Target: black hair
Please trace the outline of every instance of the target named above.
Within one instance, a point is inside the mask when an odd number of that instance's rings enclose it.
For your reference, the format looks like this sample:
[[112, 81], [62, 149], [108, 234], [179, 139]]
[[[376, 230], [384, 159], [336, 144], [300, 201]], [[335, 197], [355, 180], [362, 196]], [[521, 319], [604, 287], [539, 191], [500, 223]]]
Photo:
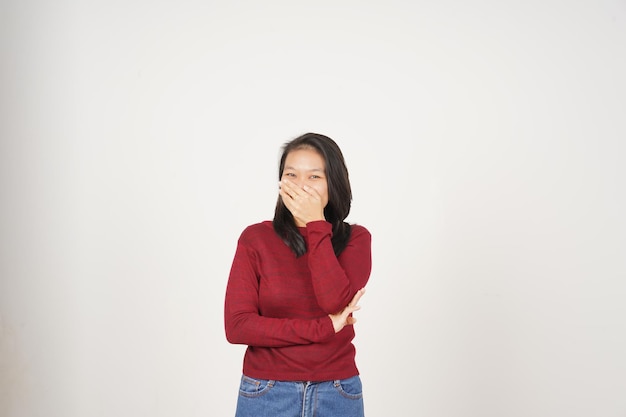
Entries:
[[[342, 152], [334, 140], [324, 135], [309, 132], [297, 137], [283, 145], [279, 168], [279, 181], [282, 176], [287, 155], [292, 151], [302, 149], [311, 149], [319, 153], [325, 162], [325, 171], [328, 189], [328, 202], [324, 210], [325, 219], [332, 224], [332, 236], [331, 240], [336, 257], [344, 250], [350, 237], [351, 229], [350, 224], [344, 221], [350, 212], [352, 195], [348, 172]], [[279, 194], [276, 205], [273, 226], [274, 230], [298, 257], [307, 252], [305, 240], [298, 230], [293, 216], [284, 204]]]

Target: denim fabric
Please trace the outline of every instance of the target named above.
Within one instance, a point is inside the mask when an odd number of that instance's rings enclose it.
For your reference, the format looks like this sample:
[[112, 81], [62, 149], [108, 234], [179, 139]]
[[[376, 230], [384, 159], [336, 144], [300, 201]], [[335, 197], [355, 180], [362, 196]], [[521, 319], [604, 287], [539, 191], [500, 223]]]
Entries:
[[318, 382], [304, 382], [260, 380], [242, 375], [237, 404], [236, 417], [364, 417], [364, 409], [361, 380], [359, 376], [341, 380]]

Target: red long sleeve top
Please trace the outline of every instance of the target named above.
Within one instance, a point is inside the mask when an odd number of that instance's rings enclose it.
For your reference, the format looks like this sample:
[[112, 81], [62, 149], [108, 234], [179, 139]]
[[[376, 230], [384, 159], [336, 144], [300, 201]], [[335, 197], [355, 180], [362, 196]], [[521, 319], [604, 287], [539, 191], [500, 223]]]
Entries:
[[332, 225], [325, 221], [314, 221], [299, 229], [307, 244], [307, 252], [298, 258], [274, 231], [271, 220], [247, 226], [239, 238], [226, 289], [225, 304], [225, 326], [226, 338], [230, 343], [248, 345], [243, 362], [243, 374], [254, 378], [293, 381], [322, 381], [348, 378], [359, 374], [355, 361], [354, 326], [346, 326], [336, 334], [329, 315], [340, 311], [348, 304], [359, 289], [365, 287], [371, 272], [371, 235], [365, 227], [353, 224], [348, 245], [338, 257], [334, 253], [331, 241]]

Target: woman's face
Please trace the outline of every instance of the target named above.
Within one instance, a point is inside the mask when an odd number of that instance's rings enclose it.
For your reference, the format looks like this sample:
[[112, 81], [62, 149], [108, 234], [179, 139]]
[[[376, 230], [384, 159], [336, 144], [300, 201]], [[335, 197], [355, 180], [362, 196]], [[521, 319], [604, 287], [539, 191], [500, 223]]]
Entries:
[[290, 180], [301, 188], [306, 185], [315, 189], [320, 196], [324, 208], [328, 204], [328, 187], [325, 169], [325, 162], [321, 155], [316, 151], [312, 149], [299, 149], [289, 152], [285, 160], [282, 178]]

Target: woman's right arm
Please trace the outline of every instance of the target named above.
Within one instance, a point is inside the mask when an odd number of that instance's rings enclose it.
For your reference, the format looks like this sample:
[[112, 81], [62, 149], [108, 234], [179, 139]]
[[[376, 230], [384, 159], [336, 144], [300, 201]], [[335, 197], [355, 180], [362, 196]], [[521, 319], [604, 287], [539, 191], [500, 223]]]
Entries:
[[259, 313], [259, 282], [254, 260], [255, 254], [240, 242], [237, 248], [231, 268], [226, 290], [224, 310], [225, 330], [227, 341], [233, 344], [243, 344], [251, 346], [270, 347], [279, 347], [310, 344], [324, 341], [336, 334], [332, 319], [328, 316], [312, 319], [300, 319], [263, 317]]

